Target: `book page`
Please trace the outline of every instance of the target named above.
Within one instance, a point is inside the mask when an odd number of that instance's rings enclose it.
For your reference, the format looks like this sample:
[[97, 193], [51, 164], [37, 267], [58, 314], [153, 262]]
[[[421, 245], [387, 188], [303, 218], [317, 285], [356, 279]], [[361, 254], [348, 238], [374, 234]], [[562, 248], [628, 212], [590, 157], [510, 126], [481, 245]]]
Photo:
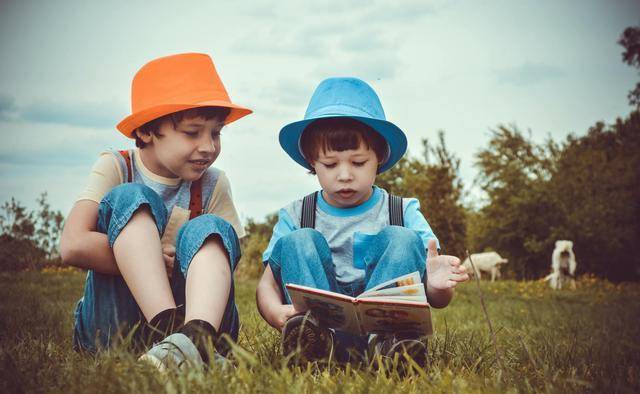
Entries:
[[378, 291], [395, 288], [403, 286], [408, 286], [417, 284], [422, 283], [419, 272], [415, 271], [415, 272], [401, 276], [380, 284], [369, 290], [363, 293], [356, 298], [368, 297], [374, 294]]
[[327, 291], [291, 284], [287, 284], [286, 286], [294, 306], [296, 310], [301, 311], [311, 310], [313, 314], [319, 321], [324, 326], [338, 330], [359, 334], [361, 333], [353, 297]]
[[432, 325], [430, 311], [427, 303], [423, 303], [396, 301], [392, 302], [384, 301], [376, 298], [358, 299], [358, 312], [363, 331], [367, 333], [374, 333], [397, 332], [405, 331], [416, 332], [422, 335], [432, 335]]
[[424, 286], [424, 284], [420, 282], [420, 283], [413, 285], [389, 288], [372, 292], [364, 293], [358, 297], [359, 299], [364, 298], [375, 298], [380, 297], [385, 299], [390, 298], [400, 297], [404, 298], [408, 297], [420, 301], [426, 301], [426, 292]]

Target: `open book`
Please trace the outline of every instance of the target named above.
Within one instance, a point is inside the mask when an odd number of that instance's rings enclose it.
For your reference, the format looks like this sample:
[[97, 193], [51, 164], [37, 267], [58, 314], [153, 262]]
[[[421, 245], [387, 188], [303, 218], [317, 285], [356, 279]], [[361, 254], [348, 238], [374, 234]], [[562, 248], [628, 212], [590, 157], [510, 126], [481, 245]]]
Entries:
[[426, 298], [425, 289], [418, 272], [414, 272], [381, 284], [361, 294], [356, 298], [337, 293], [293, 284], [285, 285], [295, 308], [300, 311], [311, 310], [316, 318], [325, 326], [338, 330], [360, 335], [375, 333], [410, 331], [426, 335], [432, 335], [432, 325], [429, 305]]

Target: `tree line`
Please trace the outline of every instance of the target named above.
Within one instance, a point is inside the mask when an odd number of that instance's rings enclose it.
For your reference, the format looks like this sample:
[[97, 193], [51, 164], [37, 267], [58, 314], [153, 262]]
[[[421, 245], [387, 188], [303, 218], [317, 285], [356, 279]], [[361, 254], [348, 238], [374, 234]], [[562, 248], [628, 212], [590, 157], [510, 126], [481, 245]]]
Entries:
[[[629, 92], [628, 99], [633, 109], [627, 117], [618, 119], [612, 124], [596, 123], [582, 136], [570, 135], [563, 141], [557, 142], [550, 139], [539, 145], [514, 125], [499, 125], [492, 131], [488, 144], [475, 155], [474, 165], [479, 171], [474, 183], [482, 192], [485, 198], [475, 204], [465, 204], [465, 188], [459, 174], [460, 160], [446, 148], [444, 131], [439, 132], [435, 143], [424, 138], [421, 156], [414, 158], [405, 157], [394, 167], [378, 177], [377, 184], [393, 194], [418, 198], [423, 213], [439, 238], [445, 253], [464, 257], [467, 250], [471, 253], [494, 250], [510, 260], [503, 270], [506, 275], [518, 279], [541, 278], [550, 271], [551, 255], [556, 239], [572, 239], [579, 266], [578, 272], [590, 273], [616, 281], [640, 280], [640, 82]], [[248, 237], [242, 240], [244, 252], [239, 269], [242, 274], [256, 278], [262, 268], [261, 253], [266, 246], [277, 217], [272, 213], [263, 222], [249, 221], [247, 228]], [[617, 42], [624, 48], [621, 60], [630, 66], [640, 69], [640, 27], [628, 27]]]

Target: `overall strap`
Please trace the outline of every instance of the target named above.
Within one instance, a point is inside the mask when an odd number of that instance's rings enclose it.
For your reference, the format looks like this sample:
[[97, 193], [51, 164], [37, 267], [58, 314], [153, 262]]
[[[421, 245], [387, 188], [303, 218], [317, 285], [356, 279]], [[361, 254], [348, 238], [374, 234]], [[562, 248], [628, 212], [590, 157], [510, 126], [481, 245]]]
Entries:
[[[202, 203], [202, 182], [201, 178], [200, 178], [192, 182], [190, 189], [190, 201], [189, 205], [190, 213], [190, 219], [200, 216], [203, 212]], [[132, 173], [132, 169], [131, 158], [130, 154], [128, 150], [120, 150], [119, 152], [124, 159], [126, 164], [127, 170], [127, 178], [126, 183], [133, 182]]]
[[389, 193], [389, 219], [390, 225], [404, 226], [403, 209], [403, 202], [402, 197], [397, 196]]
[[304, 197], [302, 204], [302, 208], [300, 224], [301, 228], [315, 228], [316, 207], [317, 201], [317, 192], [314, 192]]
[[190, 215], [189, 219], [192, 219], [203, 214], [202, 201], [202, 177], [201, 177], [191, 183], [190, 192], [190, 204], [189, 202]]
[[121, 150], [119, 151], [120, 155], [124, 158], [126, 164], [127, 170], [127, 178], [125, 181], [125, 183], [133, 182], [132, 173], [131, 158], [128, 150]]

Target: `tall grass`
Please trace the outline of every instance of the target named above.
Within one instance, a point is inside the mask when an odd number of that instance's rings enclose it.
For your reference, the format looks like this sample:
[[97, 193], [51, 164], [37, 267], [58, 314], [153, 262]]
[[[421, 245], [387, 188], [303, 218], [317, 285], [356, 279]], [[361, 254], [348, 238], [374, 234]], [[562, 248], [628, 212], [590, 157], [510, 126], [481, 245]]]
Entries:
[[393, 368], [380, 370], [367, 366], [329, 364], [289, 368], [280, 353], [278, 334], [264, 323], [257, 312], [254, 300], [255, 281], [237, 281], [237, 298], [242, 324], [236, 359], [237, 367], [231, 371], [211, 370], [207, 372], [190, 371], [161, 375], [148, 366], [137, 363], [135, 355], [118, 348], [94, 357], [78, 354], [71, 350], [72, 310], [82, 291], [84, 275], [74, 271], [47, 271], [0, 275], [0, 392], [238, 392], [310, 392], [364, 393], [409, 392], [640, 392], [640, 284], [613, 284], [592, 278], [581, 278], [577, 290], [551, 291], [544, 282], [514, 282], [482, 283], [482, 290], [502, 354], [503, 369], [499, 367], [474, 284], [469, 282], [460, 287], [452, 304], [446, 309], [433, 311], [435, 334], [430, 341], [430, 366], [426, 371], [414, 367], [403, 377]]

